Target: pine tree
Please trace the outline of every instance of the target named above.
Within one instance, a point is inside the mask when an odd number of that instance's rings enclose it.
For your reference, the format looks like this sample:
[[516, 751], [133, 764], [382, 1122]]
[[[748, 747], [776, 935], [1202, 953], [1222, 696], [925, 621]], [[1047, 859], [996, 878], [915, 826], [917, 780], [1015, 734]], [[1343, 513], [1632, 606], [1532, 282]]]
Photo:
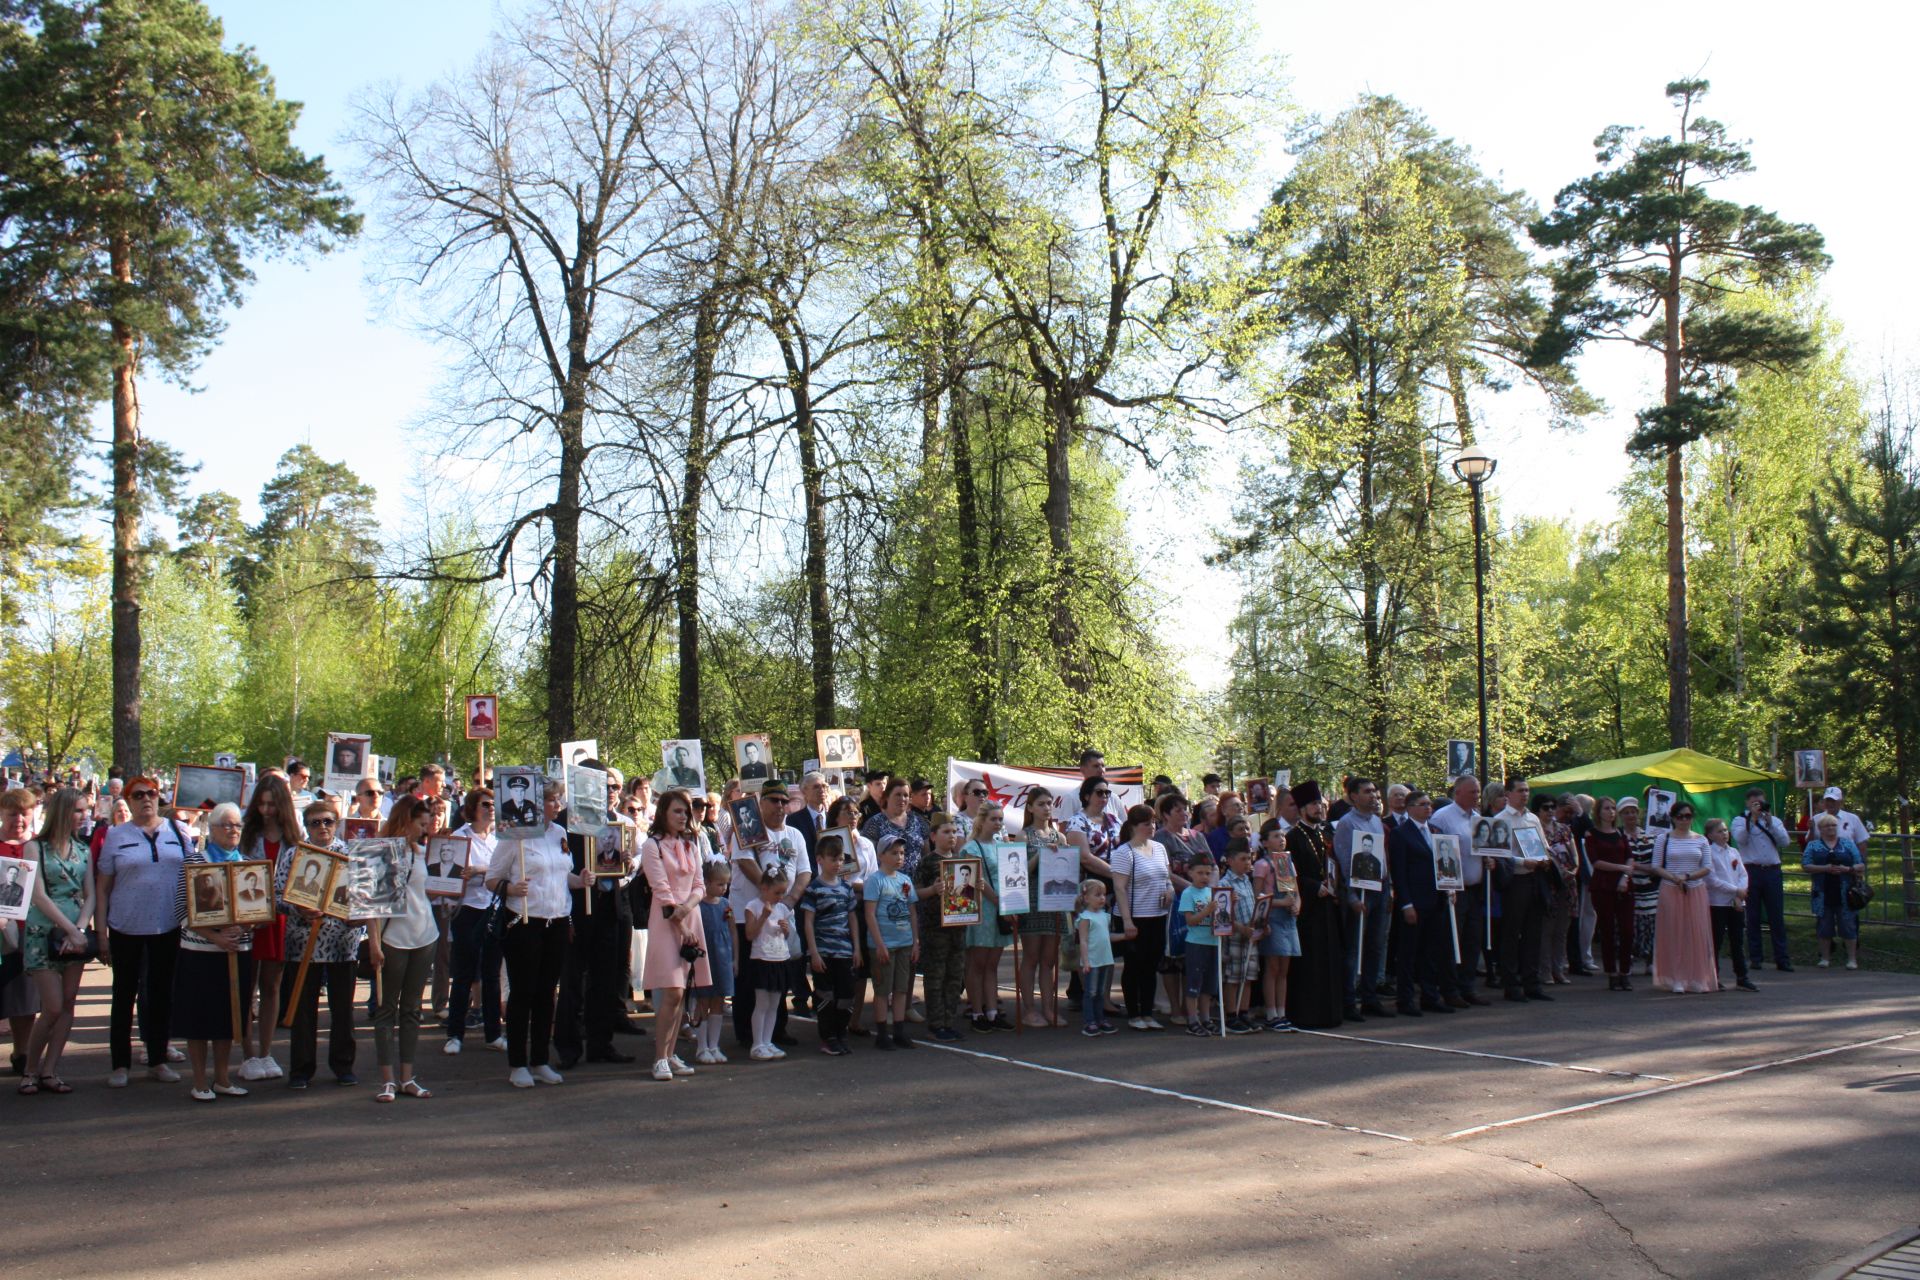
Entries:
[[1743, 368], [1795, 369], [1818, 354], [1818, 341], [1808, 327], [1787, 315], [1720, 306], [1725, 297], [1759, 286], [1778, 286], [1801, 271], [1822, 269], [1829, 262], [1817, 229], [1711, 195], [1713, 185], [1753, 171], [1747, 147], [1729, 138], [1723, 124], [1695, 114], [1709, 84], [1698, 79], [1673, 82], [1665, 91], [1680, 113], [1678, 133], [1658, 138], [1641, 136], [1624, 126], [1611, 126], [1595, 141], [1601, 170], [1562, 189], [1553, 211], [1530, 228], [1537, 244], [1563, 254], [1553, 268], [1553, 303], [1530, 357], [1538, 365], [1560, 364], [1592, 341], [1624, 341], [1662, 354], [1665, 376], [1662, 404], [1641, 411], [1629, 451], [1666, 458], [1668, 609], [1667, 613], [1668, 727], [1671, 746], [1691, 745], [1691, 656], [1688, 627], [1683, 453], [1687, 444], [1727, 427], [1735, 414], [1732, 374]]

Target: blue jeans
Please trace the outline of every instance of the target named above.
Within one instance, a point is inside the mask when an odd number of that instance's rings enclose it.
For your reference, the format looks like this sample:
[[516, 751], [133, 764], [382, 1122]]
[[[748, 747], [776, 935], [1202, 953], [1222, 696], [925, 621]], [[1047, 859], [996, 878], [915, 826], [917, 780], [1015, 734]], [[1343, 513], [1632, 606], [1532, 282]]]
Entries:
[[1113, 965], [1109, 964], [1093, 967], [1083, 981], [1083, 991], [1095, 993], [1092, 998], [1082, 998], [1083, 1026], [1096, 1026], [1104, 1021], [1104, 1000], [1099, 996], [1110, 989]]
[[486, 929], [487, 909], [463, 905], [454, 914], [449, 924], [451, 985], [447, 1002], [446, 1037], [455, 1040], [464, 1040], [472, 983], [478, 977], [482, 987], [481, 1006], [485, 1041], [490, 1043], [502, 1036], [501, 971], [502, 960], [499, 942]]
[[1762, 920], [1763, 914], [1771, 930], [1774, 961], [1777, 966], [1789, 963], [1787, 934], [1784, 921], [1783, 869], [1778, 865], [1749, 865], [1749, 899], [1746, 911], [1747, 952], [1752, 964], [1758, 965], [1765, 954], [1762, 948]]
[[1356, 972], [1359, 967], [1361, 939], [1360, 916], [1347, 907], [1347, 931], [1345, 945], [1345, 990], [1347, 1005], [1375, 1003], [1379, 1000], [1378, 989], [1385, 976], [1385, 960], [1392, 919], [1391, 893], [1383, 891], [1366, 891], [1364, 942], [1366, 949], [1364, 984], [1359, 983]]

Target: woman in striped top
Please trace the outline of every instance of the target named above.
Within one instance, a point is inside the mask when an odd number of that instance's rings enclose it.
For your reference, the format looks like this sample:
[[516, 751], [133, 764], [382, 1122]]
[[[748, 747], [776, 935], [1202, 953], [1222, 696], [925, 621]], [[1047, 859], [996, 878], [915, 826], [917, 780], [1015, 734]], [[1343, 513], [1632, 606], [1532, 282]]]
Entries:
[[1650, 873], [1661, 882], [1655, 940], [1654, 975], [1655, 984], [1678, 993], [1714, 991], [1718, 986], [1707, 881], [1711, 869], [1708, 841], [1691, 829], [1696, 810], [1689, 802], [1679, 801], [1671, 810], [1672, 829], [1657, 841]]

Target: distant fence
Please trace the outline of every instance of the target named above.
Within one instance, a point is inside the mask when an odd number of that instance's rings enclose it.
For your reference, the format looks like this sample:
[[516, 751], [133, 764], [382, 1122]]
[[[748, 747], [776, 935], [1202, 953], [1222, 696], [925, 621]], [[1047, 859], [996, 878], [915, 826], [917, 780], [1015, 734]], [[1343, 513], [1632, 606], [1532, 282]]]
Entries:
[[[1916, 884], [1915, 842], [1920, 839], [1920, 833], [1875, 833], [1869, 837], [1864, 853], [1868, 864], [1867, 880], [1874, 885], [1874, 899], [1861, 914], [1862, 922], [1895, 927], [1920, 929], [1920, 885]], [[1811, 915], [1811, 877], [1799, 867], [1797, 851], [1783, 855], [1787, 914]]]

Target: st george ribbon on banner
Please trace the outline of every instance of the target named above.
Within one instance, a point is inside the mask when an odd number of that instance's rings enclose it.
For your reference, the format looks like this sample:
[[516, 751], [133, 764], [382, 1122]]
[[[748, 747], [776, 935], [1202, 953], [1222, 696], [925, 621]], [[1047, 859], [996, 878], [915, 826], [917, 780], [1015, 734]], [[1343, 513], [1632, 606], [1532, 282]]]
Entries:
[[[1079, 792], [1082, 779], [1080, 769], [1074, 766], [1023, 768], [948, 758], [948, 797], [958, 796], [964, 785], [979, 780], [987, 786], [990, 798], [1005, 810], [1005, 830], [1010, 834], [1021, 833], [1028, 794], [1035, 788], [1043, 788], [1059, 799], [1054, 811], [1056, 820], [1062, 823], [1080, 812]], [[1144, 766], [1108, 767], [1104, 774], [1113, 792], [1108, 801], [1108, 811], [1123, 817], [1131, 806], [1145, 802]]]

